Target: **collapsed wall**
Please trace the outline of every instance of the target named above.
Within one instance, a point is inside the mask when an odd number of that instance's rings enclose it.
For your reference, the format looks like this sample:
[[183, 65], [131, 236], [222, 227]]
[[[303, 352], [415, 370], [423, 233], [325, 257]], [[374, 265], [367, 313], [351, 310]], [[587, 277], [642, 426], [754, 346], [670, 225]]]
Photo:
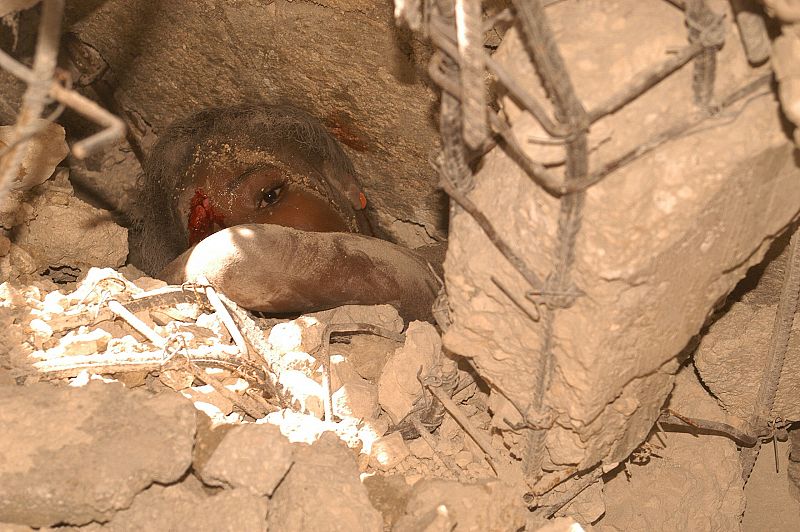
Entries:
[[[715, 304], [762, 258], [769, 244], [797, 215], [800, 196], [800, 178], [773, 93], [766, 87], [722, 114], [615, 172], [586, 193], [571, 279], [582, 294], [570, 308], [553, 310], [552, 330], [548, 331], [548, 309], [523, 297], [531, 288], [494, 247], [470, 216], [462, 211], [453, 215], [445, 271], [453, 324], [444, 337], [446, 347], [469, 358], [492, 387], [495, 423], [523, 456], [525, 442], [509, 435], [510, 425], [543, 412], [527, 411], [535, 401], [546, 335], [552, 334], [553, 362], [545, 379], [543, 410], [555, 419], [547, 430], [542, 468], [582, 470], [601, 462], [610, 465], [623, 460], [646, 438], [671, 388], [679, 354], [704, 323]], [[667, 3], [632, 1], [560, 3], [547, 12], [579, 98], [589, 110], [638, 72], [662, 60], [668, 51], [684, 45], [686, 37], [683, 14]], [[539, 188], [501, 148], [487, 154], [469, 196], [541, 280], [556, 268], [558, 201]], [[592, 125], [589, 137], [592, 170], [672, 126], [678, 118], [697, 112], [692, 96], [692, 70], [685, 67], [627, 106]], [[725, 45], [717, 56], [716, 102], [763, 73], [748, 66], [734, 28], [727, 24]], [[507, 97], [500, 104], [526, 154], [535, 161], [557, 165], [565, 159], [564, 147], [541, 141], [546, 134]], [[518, 81], [545, 101], [543, 90], [517, 33], [511, 29], [493, 58], [515, 72]], [[713, 2], [715, 12], [727, 12], [727, 2]]]

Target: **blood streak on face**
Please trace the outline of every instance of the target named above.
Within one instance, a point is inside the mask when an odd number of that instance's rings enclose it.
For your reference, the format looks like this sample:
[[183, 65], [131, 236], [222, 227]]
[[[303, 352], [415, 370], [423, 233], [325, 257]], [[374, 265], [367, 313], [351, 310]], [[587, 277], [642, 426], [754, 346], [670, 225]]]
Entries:
[[195, 245], [216, 231], [215, 226], [220, 229], [226, 227], [224, 221], [224, 216], [215, 210], [211, 200], [202, 188], [196, 188], [190, 202], [190, 208], [188, 220], [189, 239], [190, 245]]

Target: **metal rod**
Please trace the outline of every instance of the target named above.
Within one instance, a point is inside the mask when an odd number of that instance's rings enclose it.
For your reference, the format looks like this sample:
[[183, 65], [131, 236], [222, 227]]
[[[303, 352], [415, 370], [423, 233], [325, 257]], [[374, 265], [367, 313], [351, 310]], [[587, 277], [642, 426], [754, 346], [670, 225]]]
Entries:
[[605, 116], [615, 112], [635, 99], [689, 62], [704, 50], [703, 45], [698, 42], [690, 45], [680, 50], [672, 57], [655, 66], [638, 73], [619, 91], [612, 95], [605, 101], [601, 103], [595, 108], [589, 111], [589, 120], [593, 123]]
[[[794, 226], [789, 246], [787, 266], [785, 270], [782, 288], [772, 331], [765, 369], [749, 423], [752, 432], [757, 432], [768, 425], [778, 388], [795, 314], [800, 296], [800, 236], [800, 227]], [[760, 447], [760, 441], [754, 447], [743, 449], [741, 455], [743, 480], [747, 481], [757, 458]]]
[[[93, 101], [72, 90], [66, 88], [56, 81], [49, 79], [48, 84], [48, 93], [53, 99], [70, 107], [105, 128], [101, 131], [75, 143], [72, 147], [73, 154], [79, 158], [84, 158], [103, 146], [124, 137], [126, 128], [123, 121], [109, 112]], [[0, 67], [22, 80], [30, 84], [35, 82], [34, 72], [18, 62], [0, 49]]]
[[[56, 67], [62, 15], [64, 7], [64, 0], [43, 0], [40, 19], [35, 56], [27, 88], [23, 96], [21, 107], [10, 141], [13, 145], [18, 139], [32, 136], [37, 128], [36, 121], [41, 115], [47, 102], [49, 87]], [[20, 166], [29, 146], [29, 139], [17, 143], [0, 162], [0, 203], [4, 202], [14, 182], [18, 176]]]

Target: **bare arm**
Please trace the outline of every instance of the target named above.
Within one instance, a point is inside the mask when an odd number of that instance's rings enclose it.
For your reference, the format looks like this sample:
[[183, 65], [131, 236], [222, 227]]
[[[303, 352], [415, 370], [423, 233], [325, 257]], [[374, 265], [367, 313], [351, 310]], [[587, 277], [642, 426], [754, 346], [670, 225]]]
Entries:
[[389, 242], [358, 234], [305, 232], [275, 225], [248, 224], [225, 229], [210, 236], [171, 262], [158, 276], [171, 283], [195, 280], [202, 273], [217, 288], [246, 309], [275, 313], [298, 313], [319, 310], [347, 304], [390, 304], [396, 307], [404, 319], [431, 320], [431, 305], [437, 293], [437, 283], [427, 264], [411, 251]]

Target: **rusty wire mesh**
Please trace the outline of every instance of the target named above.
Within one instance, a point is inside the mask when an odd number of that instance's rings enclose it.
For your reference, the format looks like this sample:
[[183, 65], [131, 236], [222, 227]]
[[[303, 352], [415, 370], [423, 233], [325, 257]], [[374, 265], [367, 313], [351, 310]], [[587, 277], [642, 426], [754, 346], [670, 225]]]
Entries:
[[[621, 88], [609, 87], [610, 96], [594, 108], [586, 110], [577, 96], [543, 8], [560, 0], [511, 0], [511, 6], [488, 20], [482, 20], [480, 0], [395, 0], [397, 21], [428, 36], [435, 50], [429, 65], [430, 78], [442, 89], [440, 128], [443, 148], [434, 162], [440, 176], [440, 185], [450, 198], [473, 218], [490, 241], [531, 286], [525, 296], [538, 311], [529, 313], [519, 297], [510, 298], [533, 320], [541, 323], [543, 334], [535, 382], [531, 382], [531, 405], [515, 405], [525, 423], [513, 429], [528, 429], [528, 438], [523, 467], [534, 496], [540, 496], [571, 477], [573, 484], [564, 495], [539, 500], [539, 512], [548, 517], [598, 477], [599, 468], [582, 472], [575, 469], [544, 475], [541, 466], [545, 436], [554, 419], [544, 400], [553, 367], [553, 318], [558, 309], [569, 307], [583, 293], [569, 278], [574, 257], [576, 237], [580, 230], [585, 191], [612, 173], [668, 142], [687, 134], [704, 121], [714, 117], [770, 84], [772, 73], [752, 79], [727, 95], [715, 98], [716, 56], [725, 39], [723, 16], [712, 11], [704, 0], [666, 0], [684, 12], [688, 33], [686, 46], [670, 57], [635, 75]], [[561, 203], [552, 271], [542, 280], [519, 255], [503, 233], [468, 197], [474, 179], [466, 157], [469, 149], [488, 150], [493, 136], [533, 181]], [[693, 70], [692, 88], [696, 110], [622, 153], [619, 157], [594, 169], [590, 167], [586, 135], [592, 123], [624, 107], [691, 61]], [[524, 153], [508, 122], [484, 102], [484, 77], [487, 70], [523, 109], [531, 114], [552, 139], [565, 145], [567, 154], [563, 179]], [[509, 71], [483, 49], [482, 34], [500, 20], [516, 24], [552, 105], [553, 115]], [[750, 32], [744, 45], [762, 52], [747, 55], [751, 63], [764, 62], [764, 33]]]
[[[71, 89], [69, 74], [57, 68], [57, 63], [64, 5], [64, 0], [40, 0], [40, 16], [36, 46], [32, 67], [25, 66], [5, 51], [0, 50], [0, 67], [27, 84], [10, 142], [0, 153], [0, 204], [5, 204], [10, 191], [17, 181], [20, 165], [29, 147], [29, 140], [51, 121], [57, 118], [64, 106], [71, 108], [104, 128], [100, 131], [73, 144], [71, 150], [76, 157], [83, 158], [124, 136], [125, 132], [124, 122], [94, 102]], [[58, 102], [56, 111], [47, 116], [44, 123], [38, 121], [48, 104]]]

